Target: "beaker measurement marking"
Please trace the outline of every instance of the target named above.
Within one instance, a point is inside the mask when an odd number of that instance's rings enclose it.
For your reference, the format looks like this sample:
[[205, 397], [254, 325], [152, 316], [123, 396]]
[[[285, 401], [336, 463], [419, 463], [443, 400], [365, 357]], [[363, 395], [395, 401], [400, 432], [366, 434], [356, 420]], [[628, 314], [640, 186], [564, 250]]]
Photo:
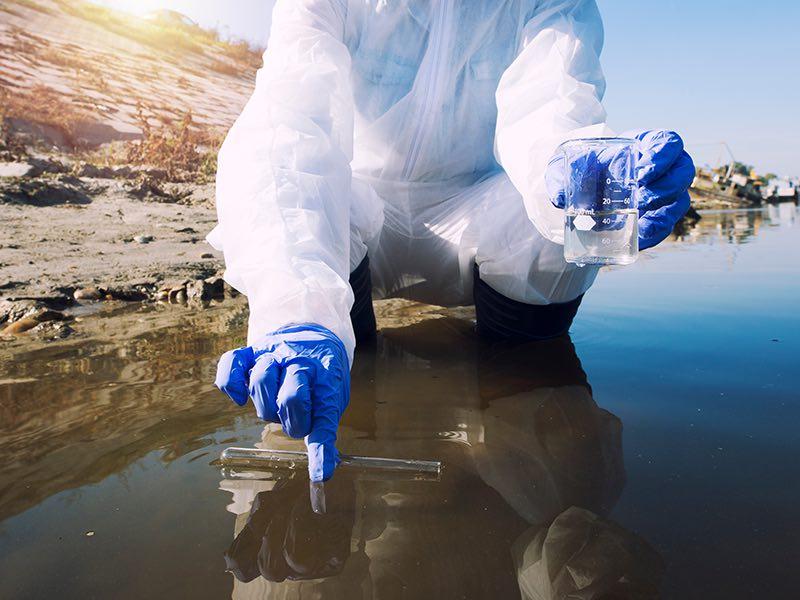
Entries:
[[[568, 175], [565, 186], [564, 237], [564, 257], [569, 262], [580, 265], [629, 264], [635, 260], [638, 252], [637, 236], [638, 232], [637, 190], [638, 184], [635, 169], [636, 141], [630, 138], [601, 137], [570, 140], [559, 146], [559, 152]], [[612, 150], [607, 153], [610, 160], [601, 160], [601, 152]]]

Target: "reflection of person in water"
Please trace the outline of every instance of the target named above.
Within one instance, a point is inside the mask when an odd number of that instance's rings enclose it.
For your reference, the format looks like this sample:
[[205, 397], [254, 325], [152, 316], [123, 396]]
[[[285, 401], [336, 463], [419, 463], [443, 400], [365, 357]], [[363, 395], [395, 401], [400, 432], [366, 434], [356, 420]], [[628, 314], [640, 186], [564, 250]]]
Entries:
[[308, 482], [300, 478], [279, 480], [271, 491], [261, 491], [255, 497], [247, 521], [226, 553], [227, 567], [239, 581], [248, 582], [259, 576], [274, 582], [325, 578], [340, 573], [350, 554], [350, 541], [354, 524], [355, 492], [353, 480], [346, 474], [331, 480], [325, 488], [325, 510], [316, 512], [312, 508]]
[[[368, 398], [376, 428], [391, 416], [391, 407], [378, 403], [394, 377], [404, 377], [408, 386], [408, 371], [399, 375], [398, 361], [421, 361], [457, 379], [465, 397], [475, 398], [475, 407], [444, 407], [437, 420], [449, 419], [450, 431], [460, 431], [453, 444], [435, 441], [417, 451], [446, 459], [441, 482], [373, 481], [343, 470], [325, 486], [326, 515], [312, 513], [307, 481], [282, 481], [256, 495], [249, 513], [240, 505], [236, 537], [225, 557], [236, 579], [234, 598], [288, 597], [295, 598], [452, 598], [656, 598], [661, 570], [660, 557], [642, 540], [606, 518], [624, 486], [620, 421], [596, 405], [571, 341], [566, 337], [523, 345], [477, 346], [456, 322], [442, 319], [386, 332], [378, 344], [373, 373], [354, 375], [355, 402]], [[361, 453], [392, 454], [380, 445], [381, 436], [359, 435], [346, 443]], [[448, 352], [438, 353], [425, 339], [448, 337]], [[245, 482], [222, 482], [226, 490]], [[247, 482], [251, 485], [272, 486], [271, 482]], [[443, 430], [449, 425], [440, 421], [434, 425]]]
[[531, 526], [514, 541], [512, 552], [522, 597], [539, 599], [562, 598], [657, 598], [662, 567], [660, 557], [641, 539], [605, 518], [620, 496], [625, 482], [621, 437], [621, 423], [617, 417], [597, 406], [571, 341], [566, 336], [543, 343], [529, 343], [522, 353], [519, 346], [495, 346], [478, 366], [481, 397], [486, 406], [484, 413], [484, 442], [474, 447], [477, 469], [484, 481], [495, 489]]

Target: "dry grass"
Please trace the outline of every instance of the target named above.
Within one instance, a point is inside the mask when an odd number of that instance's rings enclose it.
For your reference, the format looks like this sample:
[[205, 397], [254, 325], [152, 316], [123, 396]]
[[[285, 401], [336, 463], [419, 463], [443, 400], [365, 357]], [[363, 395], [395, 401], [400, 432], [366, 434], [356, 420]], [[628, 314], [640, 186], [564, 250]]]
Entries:
[[125, 163], [154, 167], [164, 170], [168, 181], [204, 181], [212, 178], [216, 170], [217, 151], [222, 139], [222, 135], [199, 128], [193, 120], [191, 111], [186, 112], [179, 121], [166, 124], [158, 128], [153, 127], [144, 113], [144, 109], [140, 106], [138, 112], [138, 118], [143, 135], [142, 140], [130, 143], [127, 147]]
[[23, 143], [14, 136], [8, 123], [7, 119], [5, 103], [0, 103], [0, 161], [15, 161], [23, 159], [28, 155], [27, 149]]
[[11, 30], [12, 34], [15, 38], [24, 37], [29, 41], [34, 43], [38, 46], [42, 47], [46, 47], [50, 45], [50, 41], [40, 36], [36, 35], [25, 29], [18, 27], [14, 26]]
[[262, 63], [262, 55], [264, 50], [245, 41], [230, 41], [228, 42], [221, 42], [223, 53], [228, 57], [242, 65], [258, 69]]
[[224, 60], [211, 59], [208, 64], [208, 67], [213, 71], [220, 74], [235, 77], [240, 77], [242, 68], [231, 62]]
[[4, 119], [18, 119], [54, 128], [62, 133], [69, 144], [73, 146], [78, 146], [75, 133], [77, 124], [88, 119], [88, 115], [83, 111], [71, 103], [64, 100], [63, 95], [48, 87], [40, 85], [29, 91], [8, 88], [0, 84], [0, 104], [3, 108]]
[[[17, 27], [11, 27], [10, 32], [14, 44], [10, 47], [15, 54], [26, 56], [35, 56], [41, 48], [34, 40], [21, 29]], [[4, 45], [5, 48], [10, 46]]]
[[72, 69], [76, 71], [83, 71], [95, 73], [98, 72], [98, 68], [89, 61], [85, 59], [73, 50], [66, 50], [62, 48], [58, 49], [51, 47], [36, 52], [36, 57], [41, 60], [50, 64], [66, 69]]
[[[10, 4], [20, 10], [24, 7], [53, 13], [63, 20], [66, 13], [115, 34], [141, 43], [142, 47], [129, 53], [121, 61], [114, 51], [96, 52], [73, 43], [50, 43], [19, 28], [12, 29], [13, 46], [3, 50], [36, 66], [52, 65], [71, 75], [65, 84], [78, 93], [63, 95], [44, 85], [28, 90], [0, 85], [0, 157], [26, 151], [8, 126], [18, 120], [44, 126], [46, 140], [55, 129], [77, 155], [108, 166], [139, 165], [165, 172], [165, 179], [173, 181], [200, 181], [212, 178], [216, 170], [216, 154], [223, 137], [221, 133], [197, 123], [190, 112], [179, 110], [180, 102], [165, 102], [163, 96], [170, 92], [161, 93], [158, 85], [139, 87], [128, 82], [170, 80], [176, 92], [199, 89], [190, 79], [191, 72], [201, 81], [209, 77], [209, 70], [236, 79], [260, 65], [260, 50], [246, 43], [221, 40], [217, 32], [184, 23], [141, 19], [82, 0], [59, 0], [56, 10], [32, 0], [13, 0]], [[78, 133], [86, 122], [115, 118], [113, 108], [126, 105], [123, 117], [127, 124], [136, 124], [142, 130], [142, 140], [112, 144], [96, 151], [80, 146]], [[138, 120], [130, 122], [130, 106], [139, 105]], [[35, 129], [22, 140], [34, 139], [39, 133]], [[163, 65], [165, 60], [180, 65]]]

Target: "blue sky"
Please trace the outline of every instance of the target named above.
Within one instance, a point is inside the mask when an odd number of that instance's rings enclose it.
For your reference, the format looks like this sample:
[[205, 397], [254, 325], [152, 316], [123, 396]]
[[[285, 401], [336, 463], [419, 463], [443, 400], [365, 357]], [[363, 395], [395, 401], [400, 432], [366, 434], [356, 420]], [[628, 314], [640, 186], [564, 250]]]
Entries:
[[[610, 124], [618, 130], [640, 127], [675, 129], [684, 137], [698, 164], [716, 162], [720, 147], [701, 144], [728, 142], [737, 160], [754, 165], [760, 170], [800, 176], [800, 29], [800, 0], [762, 0], [756, 3], [733, 0], [597, 0], [605, 20], [606, 38], [603, 61], [608, 83], [606, 102]], [[220, 26], [229, 34], [264, 43], [268, 33], [272, 0], [109, 0], [105, 3], [142, 11], [162, 6], [178, 9], [206, 26]]]
[[[800, 2], [792, 0], [762, 0], [756, 3], [731, 0], [598, 0], [607, 31], [603, 62], [608, 84], [606, 103], [610, 124], [619, 129], [642, 126], [671, 128], [681, 133], [688, 143], [726, 140], [737, 159], [764, 171], [800, 175]], [[718, 149], [705, 146], [689, 146], [699, 164], [709, 155], [714, 159]]]

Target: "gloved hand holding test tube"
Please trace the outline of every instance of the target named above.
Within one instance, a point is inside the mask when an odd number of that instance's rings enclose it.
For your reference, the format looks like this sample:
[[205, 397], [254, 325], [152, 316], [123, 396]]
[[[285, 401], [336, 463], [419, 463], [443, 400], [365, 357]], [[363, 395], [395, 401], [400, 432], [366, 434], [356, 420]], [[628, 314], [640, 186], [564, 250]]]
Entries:
[[221, 463], [225, 466], [269, 469], [307, 467], [311, 482], [320, 482], [329, 479], [337, 465], [393, 472], [439, 473], [441, 466], [439, 462], [347, 456], [340, 455], [336, 448], [336, 431], [342, 414], [349, 402], [350, 376], [346, 354], [341, 341], [327, 329], [317, 325], [308, 324], [285, 327], [264, 337], [256, 344], [226, 352], [219, 361], [215, 384], [241, 407], [251, 398], [258, 416], [263, 420], [280, 423], [285, 433], [292, 438], [305, 438], [308, 453], [273, 450], [229, 448], [222, 453]]

